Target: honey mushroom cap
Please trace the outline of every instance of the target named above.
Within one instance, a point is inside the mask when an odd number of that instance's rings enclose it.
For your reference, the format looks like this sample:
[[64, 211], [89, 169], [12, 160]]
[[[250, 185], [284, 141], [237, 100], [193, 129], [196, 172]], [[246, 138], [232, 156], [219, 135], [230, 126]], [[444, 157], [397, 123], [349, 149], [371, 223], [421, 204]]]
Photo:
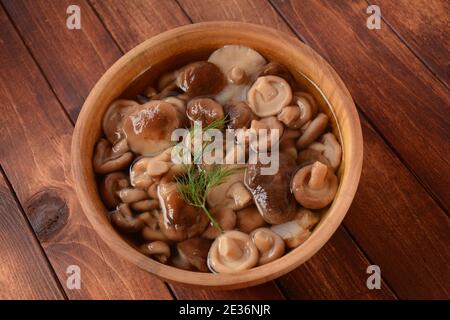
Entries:
[[177, 86], [182, 90], [190, 97], [213, 95], [218, 93], [225, 87], [225, 78], [222, 72], [215, 64], [205, 61], [196, 61], [198, 62], [193, 62], [183, 67], [177, 72], [176, 81]]
[[292, 191], [297, 202], [306, 208], [313, 209], [320, 209], [326, 206], [332, 202], [336, 193], [338, 185], [338, 181], [336, 176], [328, 166], [318, 161], [313, 164], [299, 169], [292, 179]]
[[106, 111], [103, 117], [102, 122], [102, 126], [103, 132], [111, 144], [115, 143], [119, 140], [123, 138], [122, 126], [123, 122], [125, 116], [140, 106], [138, 103], [132, 100], [119, 99], [112, 102]]
[[125, 118], [123, 125], [123, 129], [129, 146], [132, 151], [138, 154], [145, 155], [155, 155], [170, 147], [172, 143], [171, 138], [172, 132], [180, 126], [180, 114], [172, 104], [159, 100], [152, 100], [140, 106], [140, 107]]
[[114, 172], [106, 175], [102, 178], [99, 189], [101, 197], [105, 204], [108, 209], [111, 210], [115, 208], [120, 202], [120, 199], [117, 192], [125, 188], [129, 187], [128, 177], [125, 173], [121, 172]]
[[255, 116], [250, 108], [246, 102], [240, 101], [233, 101], [226, 104], [224, 108], [228, 117], [227, 129], [239, 129], [248, 128], [252, 120], [254, 120]]
[[113, 224], [120, 229], [125, 232], [131, 233], [140, 231], [144, 226], [143, 221], [138, 217], [134, 217], [128, 205], [123, 203], [118, 205], [117, 209], [110, 214], [110, 218]]
[[158, 240], [159, 241], [155, 241], [145, 244], [144, 243], [141, 247], [141, 252], [146, 255], [153, 257], [163, 264], [167, 263], [169, 256], [170, 258], [171, 253], [170, 246], [165, 242]]
[[250, 48], [240, 45], [226, 45], [214, 51], [207, 60], [218, 67], [226, 77], [227, 82], [223, 90], [216, 95], [215, 98], [219, 103], [224, 104], [229, 101], [245, 101], [250, 84], [261, 70], [266, 63], [266, 60], [256, 51]]
[[240, 271], [249, 269], [255, 266], [258, 262], [258, 250], [251, 239], [249, 235], [239, 231], [232, 230], [225, 232], [218, 237], [216, 239], [211, 246], [208, 255], [208, 266], [211, 271], [217, 273], [234, 273]]
[[315, 142], [310, 145], [309, 148], [315, 150], [319, 152], [327, 159], [330, 166], [335, 172], [339, 166], [341, 161], [342, 153], [342, 149], [334, 134], [330, 133], [325, 133], [321, 138], [320, 142]]
[[177, 250], [180, 257], [178, 260], [178, 264], [182, 261], [184, 262], [184, 266], [186, 266], [186, 262], [191, 266], [202, 272], [207, 272], [208, 270], [207, 260], [212, 241], [204, 238], [197, 237], [195, 238], [191, 238], [178, 243], [177, 246]]
[[271, 230], [267, 228], [258, 228], [251, 233], [250, 236], [252, 239], [259, 252], [259, 258], [258, 265], [266, 264], [277, 259], [283, 255], [285, 251], [285, 244], [282, 238], [277, 234]]
[[240, 231], [245, 233], [249, 233], [258, 228], [267, 225], [266, 221], [264, 220], [256, 206], [251, 206], [241, 210], [236, 213], [236, 228]]
[[106, 139], [101, 138], [97, 143], [94, 154], [94, 158], [93, 163], [94, 171], [99, 174], [105, 174], [113, 172], [122, 170], [129, 166], [133, 159], [133, 153], [129, 152], [125, 142], [121, 141], [119, 144], [120, 148], [115, 148], [111, 146], [110, 142]]
[[151, 157], [146, 157], [144, 156], [136, 159], [131, 165], [129, 174], [130, 178], [130, 182], [133, 187], [144, 189], [149, 188], [155, 181], [159, 177], [164, 174], [168, 172], [173, 165], [171, 161], [171, 154], [172, 148], [168, 148], [159, 154], [155, 156]]
[[161, 230], [159, 226], [159, 217], [162, 213], [155, 209], [150, 211], [145, 212], [139, 215], [139, 219], [144, 223], [144, 226], [141, 233], [142, 238], [147, 241], [168, 241], [168, 239]]

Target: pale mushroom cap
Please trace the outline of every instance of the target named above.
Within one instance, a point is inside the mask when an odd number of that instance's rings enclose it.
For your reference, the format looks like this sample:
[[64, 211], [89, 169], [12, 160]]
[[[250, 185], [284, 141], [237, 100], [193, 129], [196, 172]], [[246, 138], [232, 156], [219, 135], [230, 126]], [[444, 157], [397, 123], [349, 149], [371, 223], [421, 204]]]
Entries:
[[292, 191], [297, 202], [303, 206], [310, 209], [320, 209], [326, 206], [332, 202], [337, 191], [338, 183], [337, 177], [329, 167], [318, 161], [313, 164], [299, 169], [292, 179]]
[[161, 153], [153, 157], [147, 157], [143, 156], [135, 160], [130, 167], [129, 175], [130, 177], [130, 182], [132, 186], [143, 189], [147, 188], [154, 183], [156, 177], [158, 177], [166, 173], [170, 170], [173, 165], [171, 161], [171, 152], [172, 148], [168, 148]]
[[260, 117], [274, 116], [281, 111], [283, 107], [287, 106], [290, 102], [292, 98], [292, 92], [288, 83], [282, 78], [275, 76], [264, 76], [257, 79], [250, 89], [247, 96], [249, 105], [253, 112]]
[[331, 133], [325, 133], [322, 137], [320, 142], [315, 142], [310, 145], [309, 148], [320, 152], [329, 162], [331, 169], [336, 170], [339, 166], [341, 161], [342, 155], [342, 149], [340, 145], [335, 136]]
[[252, 49], [241, 45], [227, 45], [218, 49], [211, 54], [208, 61], [218, 66], [225, 76], [228, 82], [224, 89], [215, 96], [215, 98], [219, 103], [224, 104], [232, 100], [238, 101], [242, 101], [246, 100], [247, 92], [249, 88], [249, 83], [254, 80], [254, 79], [266, 63], [266, 60], [259, 53]]
[[223, 232], [223, 234], [216, 238], [211, 247], [208, 254], [208, 266], [211, 271], [215, 273], [233, 273], [252, 268], [258, 263], [258, 250], [251, 239], [249, 235], [235, 230]]
[[280, 257], [284, 254], [285, 250], [285, 244], [282, 238], [277, 234], [271, 230], [267, 228], [260, 228], [253, 231], [250, 235], [255, 245], [259, 251], [259, 258], [258, 265], [266, 264]]
[[124, 122], [123, 128], [130, 148], [133, 152], [144, 155], [154, 155], [171, 146], [171, 133], [180, 126], [180, 119], [179, 114], [176, 109], [172, 104], [163, 101], [153, 100], [145, 104], [140, 106], [140, 108], [127, 116]]
[[113, 144], [122, 138], [123, 135], [122, 130], [122, 126], [125, 116], [138, 108], [139, 104], [132, 100], [128, 100], [120, 99], [112, 102], [108, 108], [102, 120], [102, 128], [105, 135], [108, 140]]
[[308, 239], [312, 232], [303, 228], [297, 221], [293, 220], [282, 224], [276, 225], [271, 226], [271, 230], [278, 235], [284, 240], [285, 244], [288, 248], [293, 248], [297, 247], [303, 243]]

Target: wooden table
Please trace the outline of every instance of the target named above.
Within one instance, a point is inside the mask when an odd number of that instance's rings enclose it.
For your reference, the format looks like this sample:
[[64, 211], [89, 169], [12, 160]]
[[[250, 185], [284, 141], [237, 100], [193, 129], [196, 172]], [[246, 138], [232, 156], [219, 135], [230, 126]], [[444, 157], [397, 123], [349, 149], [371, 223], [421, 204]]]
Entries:
[[[0, 15], [0, 125], [0, 298], [67, 299], [378, 299], [450, 298], [449, 244], [450, 155], [449, 52], [449, 6], [446, 0], [370, 0], [381, 8], [381, 29], [367, 29], [368, 3], [364, 0], [343, 1], [185, 0], [88, 0], [1, 0]], [[211, 20], [237, 20], [261, 24], [294, 34], [324, 57], [338, 72], [350, 90], [360, 113], [364, 137], [364, 166], [360, 185], [354, 202], [344, 222], [329, 242], [309, 261], [288, 275], [258, 287], [226, 292], [192, 289], [165, 283], [116, 256], [98, 236], [87, 221], [74, 194], [69, 162], [71, 133], [81, 106], [95, 82], [122, 54], [148, 38], [165, 30], [190, 23]], [[72, 3], [81, 7], [81, 30], [68, 30], [66, 9]], [[379, 265], [382, 277], [381, 289], [369, 290], [366, 285], [368, 265]], [[78, 265], [81, 271], [81, 289], [69, 289], [67, 284], [69, 265]]]

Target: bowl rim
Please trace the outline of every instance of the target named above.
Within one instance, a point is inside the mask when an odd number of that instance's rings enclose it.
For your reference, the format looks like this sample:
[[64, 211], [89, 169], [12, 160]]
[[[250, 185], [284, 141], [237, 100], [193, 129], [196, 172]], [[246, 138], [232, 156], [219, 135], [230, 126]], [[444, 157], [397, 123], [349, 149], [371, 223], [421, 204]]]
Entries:
[[[256, 285], [272, 280], [295, 269], [316, 253], [329, 239], [339, 226], [347, 212], [356, 192], [362, 170], [363, 148], [362, 133], [358, 113], [348, 90], [336, 72], [320, 55], [293, 36], [264, 26], [240, 22], [216, 21], [191, 24], [175, 28], [159, 34], [141, 43], [125, 54], [110, 67], [94, 86], [82, 107], [76, 123], [72, 139], [71, 154], [71, 167], [75, 190], [83, 211], [96, 232], [115, 252], [141, 268], [166, 280], [177, 283], [206, 288], [234, 289]], [[87, 181], [93, 177], [92, 163], [82, 157], [93, 150], [85, 150], [83, 142], [89, 130], [88, 124], [89, 118], [95, 111], [96, 104], [109, 82], [130, 67], [126, 65], [132, 63], [147, 51], [162, 45], [167, 41], [175, 39], [180, 40], [198, 32], [210, 35], [217, 33], [224, 34], [229, 33], [247, 40], [252, 39], [257, 42], [259, 37], [265, 41], [276, 43], [290, 54], [294, 55], [292, 59], [301, 58], [303, 62], [311, 65], [305, 75], [323, 81], [320, 85], [313, 79], [313, 83], [317, 85], [326, 99], [337, 101], [341, 114], [336, 116], [339, 126], [349, 136], [341, 139], [345, 151], [345, 163], [340, 182], [338, 194], [329, 210], [327, 215], [316, 228], [308, 240], [299, 247], [271, 263], [231, 275], [188, 271], [161, 264], [145, 256], [127, 243], [110, 224], [106, 225], [99, 215], [105, 215], [106, 210], [99, 199], [98, 192], [94, 195]], [[330, 104], [335, 112], [334, 105]]]

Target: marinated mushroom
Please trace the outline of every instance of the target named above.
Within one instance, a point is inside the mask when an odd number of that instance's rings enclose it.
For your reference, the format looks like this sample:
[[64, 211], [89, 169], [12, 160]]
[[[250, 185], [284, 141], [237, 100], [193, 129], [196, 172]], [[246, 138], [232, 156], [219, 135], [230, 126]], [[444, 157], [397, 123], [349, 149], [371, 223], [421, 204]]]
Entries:
[[113, 224], [118, 228], [127, 233], [136, 232], [140, 231], [144, 225], [143, 221], [137, 217], [133, 216], [133, 214], [127, 204], [120, 204], [115, 211], [111, 212], [110, 217]]
[[164, 234], [159, 226], [159, 216], [162, 214], [157, 210], [153, 210], [151, 211], [145, 212], [139, 215], [139, 219], [144, 223], [144, 226], [141, 233], [143, 239], [147, 241], [168, 241], [168, 238]]
[[247, 98], [250, 107], [255, 114], [260, 117], [264, 117], [273, 116], [277, 114], [292, 101], [292, 92], [290, 87], [286, 80], [276, 76], [264, 76], [257, 79], [248, 92]]
[[239, 101], [234, 101], [225, 105], [225, 110], [228, 117], [227, 129], [241, 129], [248, 128], [251, 122], [255, 117], [252, 111], [246, 102]]
[[309, 148], [317, 151], [321, 153], [327, 159], [329, 163], [331, 168], [335, 171], [339, 167], [341, 160], [342, 155], [342, 151], [341, 147], [336, 138], [332, 133], [325, 133], [322, 137], [320, 142], [315, 142], [310, 145]]
[[143, 189], [147, 188], [154, 183], [156, 177], [159, 177], [164, 174], [168, 172], [173, 165], [171, 161], [171, 148], [169, 148], [164, 151], [158, 155], [153, 157], [142, 157], [138, 159], [131, 165], [130, 170], [130, 182], [132, 186]]
[[102, 128], [105, 135], [111, 144], [115, 144], [115, 143], [123, 138], [123, 134], [122, 130], [124, 118], [130, 113], [135, 110], [139, 107], [138, 103], [132, 100], [125, 100], [121, 99], [115, 101], [111, 103], [103, 117], [102, 124]]
[[268, 263], [280, 257], [284, 254], [285, 248], [285, 244], [282, 238], [277, 234], [267, 228], [258, 228], [251, 233], [250, 236], [252, 239], [259, 252], [259, 256], [258, 265], [263, 265]]
[[214, 95], [220, 92], [225, 87], [225, 79], [223, 74], [219, 68], [215, 64], [205, 61], [199, 61], [188, 64], [177, 72], [176, 81], [177, 86], [189, 96], [192, 97], [210, 95]]
[[261, 175], [261, 169], [265, 166], [260, 163], [254, 164], [249, 164], [245, 173], [245, 185], [252, 194], [257, 207], [264, 220], [271, 224], [279, 224], [290, 220], [294, 216], [296, 204], [290, 191], [290, 182], [291, 176], [295, 168], [295, 161], [289, 157], [280, 153], [279, 158], [279, 168], [277, 173], [273, 175]]
[[246, 189], [242, 184], [244, 180], [244, 170], [237, 170], [233, 174], [226, 178], [226, 179], [223, 183], [212, 188], [207, 195], [207, 202], [210, 207], [215, 207], [219, 206], [223, 207], [227, 207], [233, 210], [239, 210], [251, 204], [252, 200], [251, 194]]
[[198, 208], [184, 202], [177, 190], [176, 183], [170, 182], [159, 184], [158, 189], [158, 196], [162, 213], [159, 219], [159, 226], [167, 238], [174, 241], [180, 241], [200, 235], [208, 225], [209, 221], [205, 214]]
[[127, 116], [123, 125], [123, 129], [126, 136], [129, 147], [133, 152], [144, 155], [155, 155], [171, 146], [171, 135], [173, 131], [179, 127], [181, 123], [180, 116], [176, 109], [172, 104], [158, 100], [153, 100], [142, 105], [135, 111]]
[[211, 271], [217, 273], [233, 273], [249, 269], [258, 264], [258, 250], [248, 234], [234, 230], [224, 232], [224, 233], [217, 237], [211, 246], [208, 255], [208, 266]]
[[186, 111], [187, 116], [192, 122], [197, 121], [201, 121], [204, 128], [209, 125], [213, 122], [217, 120], [225, 118], [224, 112], [222, 106], [215, 101], [209, 98], [197, 98], [189, 101]]
[[113, 172], [122, 170], [129, 166], [133, 159], [133, 154], [127, 151], [123, 151], [128, 149], [123, 147], [119, 148], [113, 148], [107, 139], [100, 139], [96, 146], [94, 156], [93, 167], [94, 165], [94, 171], [99, 174], [105, 174]]
[[267, 224], [260, 214], [258, 209], [254, 205], [236, 212], [236, 228], [240, 231], [245, 233], [249, 233], [256, 229], [264, 226]]
[[328, 159], [319, 151], [312, 149], [308, 148], [303, 150], [298, 153], [297, 162], [299, 166], [299, 168], [302, 168], [308, 165], [310, 165], [317, 161], [318, 161], [326, 165], [331, 167], [331, 166]]
[[[236, 222], [236, 215], [234, 211], [229, 208], [225, 207], [216, 207], [209, 210], [211, 214], [216, 221], [219, 225], [222, 230], [231, 230], [235, 228]], [[221, 234], [219, 229], [210, 224], [203, 233], [202, 237], [209, 239], [214, 239]]]
[[144, 254], [154, 258], [160, 262], [166, 264], [171, 253], [170, 248], [168, 244], [162, 241], [154, 241], [149, 243], [141, 245], [141, 252]]
[[297, 141], [297, 147], [300, 149], [306, 148], [324, 132], [327, 127], [328, 123], [328, 117], [324, 113], [320, 113], [307, 125], [305, 130]]
[[[256, 134], [257, 140], [250, 144], [250, 147], [257, 151], [264, 151], [271, 150], [271, 145], [279, 143], [280, 138], [283, 134], [284, 130], [284, 125], [273, 116], [272, 117], [268, 117], [257, 120], [253, 120], [250, 127]], [[261, 134], [262, 130], [266, 130], [265, 133], [266, 141], [263, 140], [264, 135]]]
[[146, 199], [131, 203], [130, 207], [135, 211], [140, 212], [144, 212], [159, 208], [159, 203], [157, 200], [151, 199]]
[[319, 216], [309, 210], [305, 209], [300, 209], [296, 215], [294, 220], [281, 224], [272, 226], [271, 230], [282, 238], [288, 248], [293, 248], [297, 247], [303, 243], [308, 239], [311, 234], [311, 229], [317, 224], [319, 220]]
[[247, 91], [248, 91], [250, 83], [254, 80], [266, 63], [266, 61], [259, 53], [252, 49], [241, 45], [228, 45], [214, 51], [210, 56], [208, 61], [219, 67], [222, 72], [226, 77], [227, 83], [223, 90], [215, 96], [215, 100], [222, 104], [232, 100], [238, 101], [242, 101], [246, 100]]
[[118, 194], [119, 197], [123, 203], [132, 203], [147, 199], [149, 198], [149, 196], [147, 192], [141, 189], [131, 188], [124, 188], [119, 191]]
[[328, 166], [318, 161], [313, 164], [299, 169], [292, 179], [292, 191], [298, 203], [307, 208], [312, 209], [319, 209], [326, 206], [332, 202], [336, 193], [338, 185], [338, 181], [336, 176]]
[[293, 158], [293, 159], [297, 159], [298, 153], [295, 141], [292, 139], [288, 140], [285, 140], [281, 142], [280, 141], [280, 146], [279, 148], [280, 152], [281, 152]]
[[280, 77], [284, 79], [292, 86], [294, 86], [295, 82], [295, 81], [292, 75], [287, 68], [283, 65], [279, 63], [275, 62], [268, 62], [270, 63], [266, 64], [261, 72], [260, 76], [263, 76], [272, 75]]
[[121, 172], [114, 172], [106, 175], [102, 180], [100, 186], [100, 193], [103, 200], [107, 208], [111, 210], [115, 208], [120, 202], [120, 198], [117, 192], [123, 189], [129, 187], [128, 177], [125, 173]]
[[207, 261], [208, 253], [210, 249], [212, 241], [204, 238], [197, 237], [195, 238], [187, 239], [177, 244], [177, 249], [180, 256], [182, 260], [187, 261], [190, 265], [194, 267], [198, 270], [202, 272], [207, 272], [208, 268]]
[[294, 105], [285, 106], [278, 115], [278, 120], [284, 123], [288, 128], [299, 129], [309, 121], [311, 120], [314, 115], [315, 110], [313, 106], [308, 99], [304, 96], [294, 95], [292, 103]]

